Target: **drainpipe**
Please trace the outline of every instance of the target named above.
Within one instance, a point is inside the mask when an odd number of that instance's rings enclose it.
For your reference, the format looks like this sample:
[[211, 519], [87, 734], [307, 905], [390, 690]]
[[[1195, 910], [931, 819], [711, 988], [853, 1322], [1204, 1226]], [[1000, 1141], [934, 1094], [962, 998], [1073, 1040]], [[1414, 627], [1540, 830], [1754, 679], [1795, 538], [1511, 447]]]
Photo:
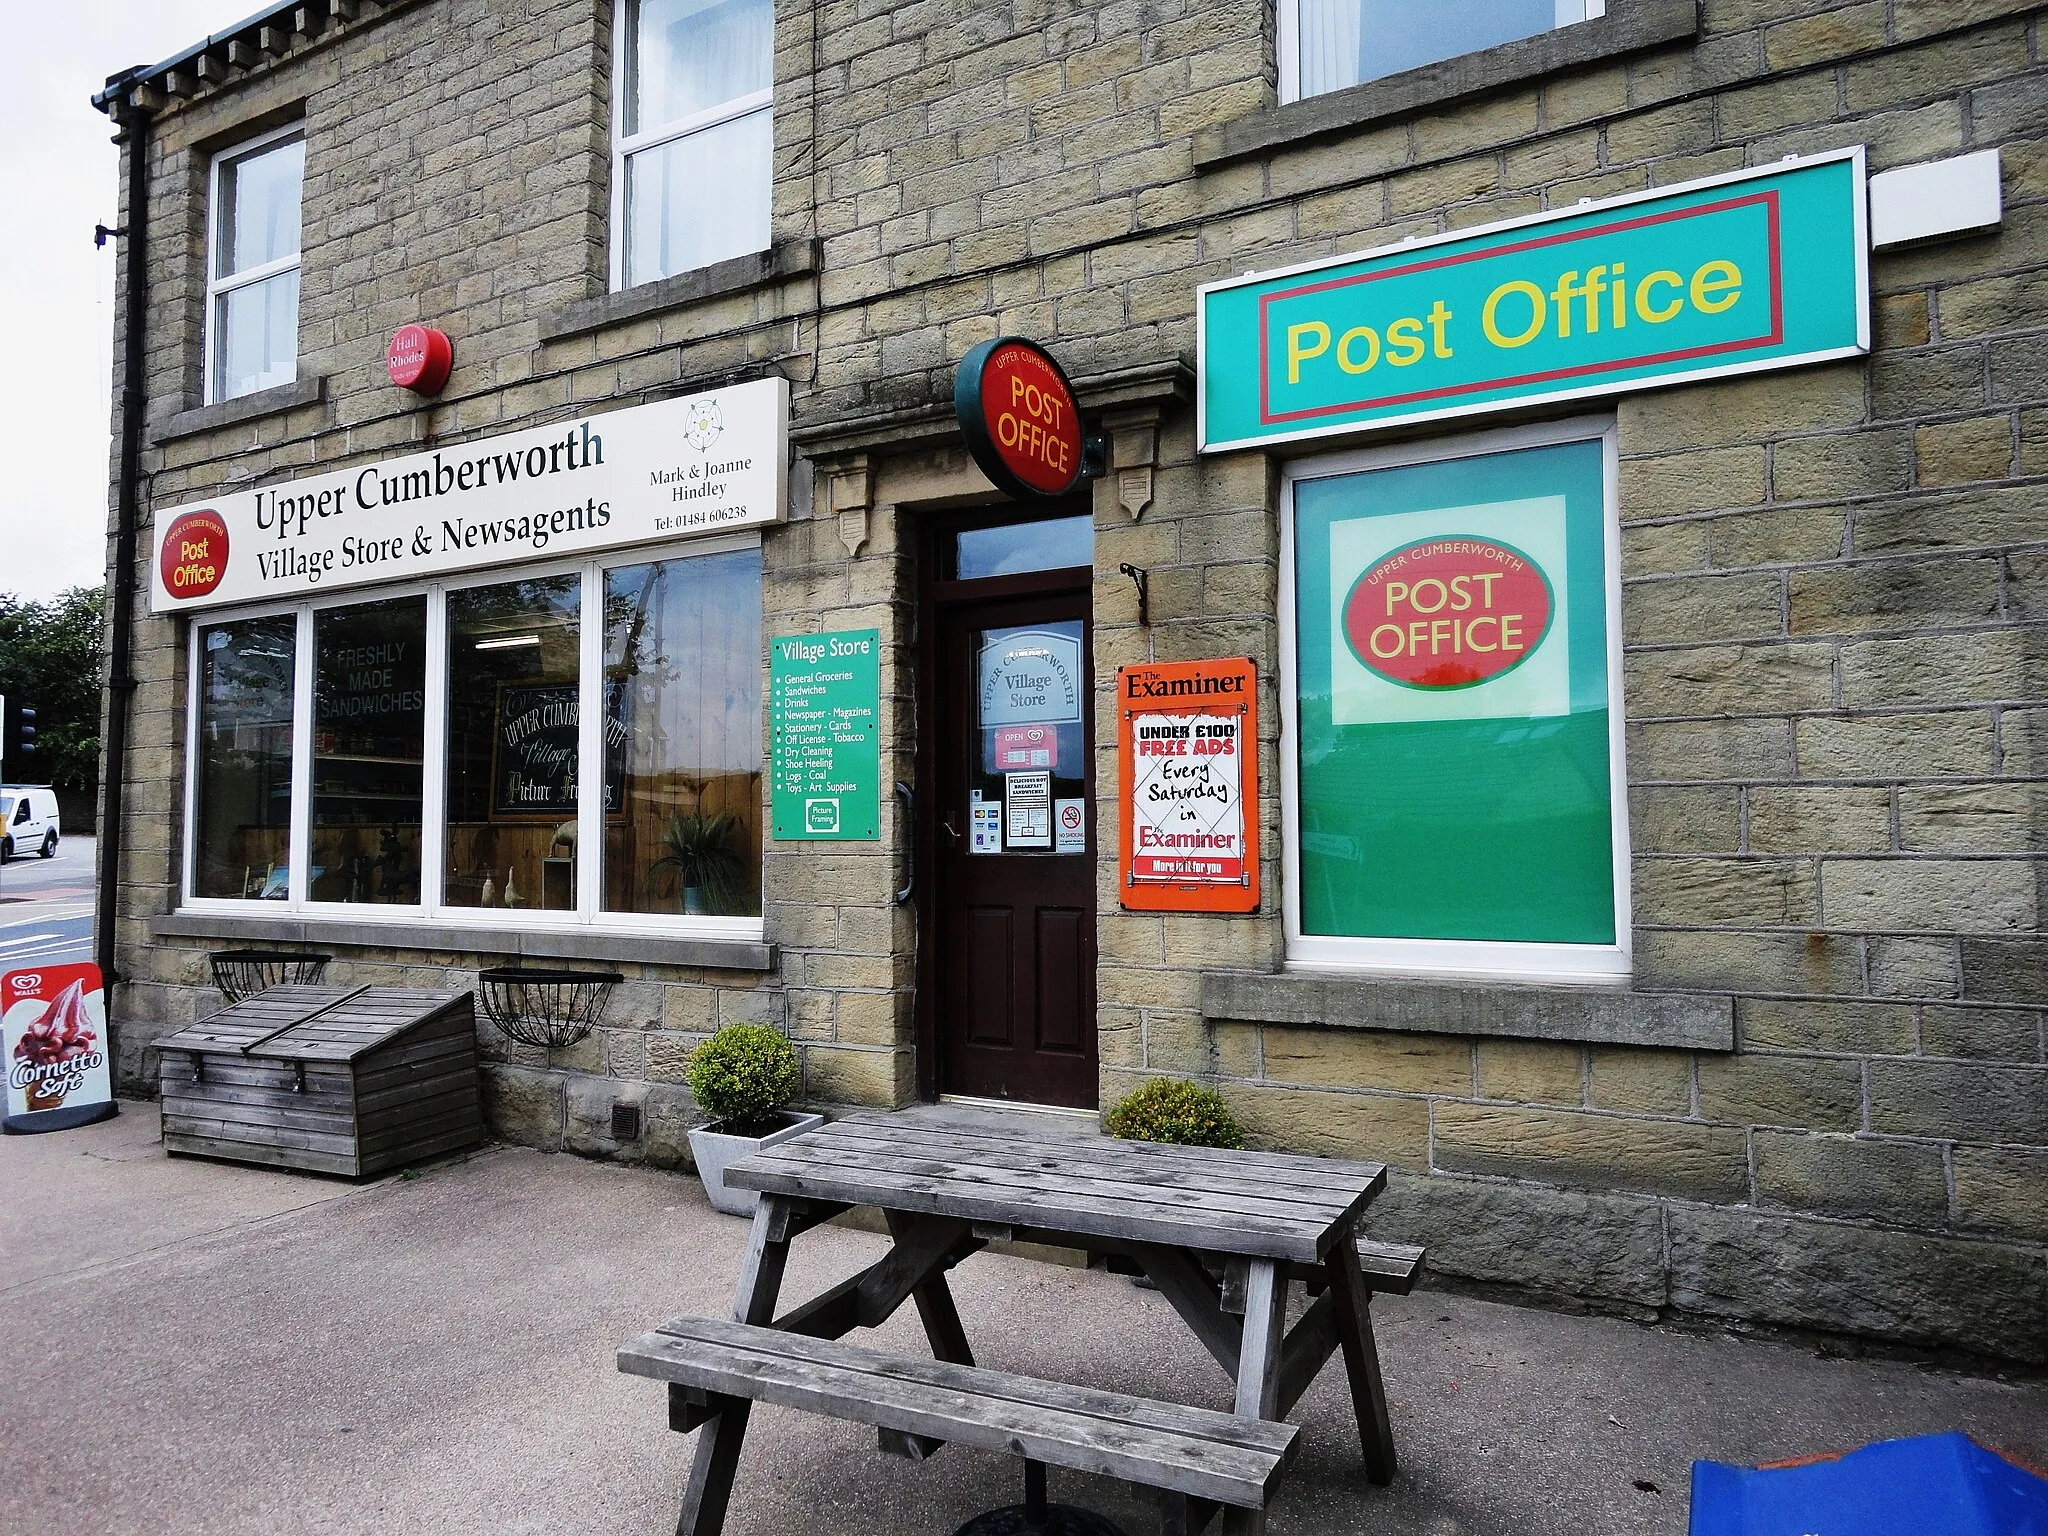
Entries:
[[[95, 927], [95, 959], [109, 989], [120, 979], [115, 962], [127, 741], [131, 700], [138, 683], [132, 669], [135, 564], [138, 540], [140, 455], [144, 416], [144, 348], [147, 287], [145, 234], [148, 208], [148, 151], [150, 114], [137, 104], [132, 87], [113, 98], [113, 113], [123, 132], [127, 186], [125, 232], [121, 249], [125, 310], [121, 387], [116, 549], [110, 599], [108, 699], [102, 770]], [[121, 87], [110, 81], [110, 92]]]

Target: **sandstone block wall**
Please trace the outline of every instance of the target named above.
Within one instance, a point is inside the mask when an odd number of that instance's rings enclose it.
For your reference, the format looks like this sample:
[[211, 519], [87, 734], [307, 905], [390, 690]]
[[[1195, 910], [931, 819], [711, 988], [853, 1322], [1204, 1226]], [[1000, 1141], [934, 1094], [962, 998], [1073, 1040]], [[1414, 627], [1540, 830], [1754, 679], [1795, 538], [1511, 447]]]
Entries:
[[[205, 157], [252, 126], [303, 110], [309, 134], [301, 372], [327, 379], [323, 398], [154, 445], [146, 494], [156, 508], [297, 465], [343, 463], [773, 369], [792, 378], [798, 433], [931, 415], [969, 345], [1007, 331], [1049, 343], [1078, 378], [1191, 359], [1200, 282], [1861, 143], [1874, 170], [1996, 145], [2004, 151], [2006, 219], [1998, 233], [1874, 258], [1875, 352], [1863, 361], [1643, 395], [1618, 402], [1636, 990], [1734, 1000], [1734, 1053], [1301, 1026], [1206, 1015], [1202, 975], [1280, 967], [1276, 458], [1197, 455], [1186, 408], [1161, 420], [1152, 500], [1135, 519], [1109, 483], [1096, 489], [1100, 1031], [1105, 1096], [1162, 1071], [1220, 1082], [1263, 1144], [1388, 1160], [1404, 1172], [1377, 1216], [1383, 1231], [1431, 1241], [1442, 1272], [1644, 1313], [1676, 1309], [2048, 1358], [2048, 941], [2041, 935], [2048, 630], [2048, 41], [2042, 8], [2009, 0], [1702, 0], [1696, 34], [1232, 156], [1217, 131], [1274, 105], [1272, 12], [1257, 0], [842, 0], [778, 8], [775, 226], [782, 276], [606, 309], [611, 14], [606, 0], [420, 0], [345, 29], [165, 114], [153, 147], [150, 421], [195, 404]], [[680, 1059], [722, 1019], [767, 1018], [799, 1039], [819, 1103], [901, 1104], [914, 1094], [914, 918], [889, 904], [902, 853], [892, 816], [882, 844], [768, 852], [765, 907], [776, 972], [639, 974], [594, 1042], [552, 1062], [509, 1055], [493, 1072], [502, 1125], [523, 1138], [603, 1152], [603, 1106], [636, 1094], [681, 1125]], [[1122, 914], [1116, 906], [1110, 680], [1120, 662], [1227, 654], [1260, 664], [1266, 907], [1245, 919]], [[875, 427], [869, 515], [850, 521], [800, 454], [791, 524], [765, 538], [767, 629], [875, 626], [885, 634], [884, 782], [914, 778], [915, 519], [979, 483], [948, 448]], [[123, 899], [124, 1009], [169, 1026], [206, 1004], [197, 946], [150, 941], [148, 921], [173, 902], [184, 706], [180, 625], [144, 624]], [[376, 366], [391, 328], [429, 317], [457, 338], [457, 375], [438, 406], [401, 409]], [[481, 957], [351, 956], [363, 977]], [[1141, 629], [1122, 561], [1151, 572], [1151, 624]]]

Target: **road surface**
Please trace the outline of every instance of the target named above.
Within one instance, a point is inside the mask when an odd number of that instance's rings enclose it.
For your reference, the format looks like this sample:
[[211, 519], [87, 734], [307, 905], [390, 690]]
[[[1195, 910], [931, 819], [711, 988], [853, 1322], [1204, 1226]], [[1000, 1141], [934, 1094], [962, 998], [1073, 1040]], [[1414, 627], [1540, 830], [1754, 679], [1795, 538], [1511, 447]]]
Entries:
[[32, 854], [7, 861], [0, 869], [0, 973], [35, 964], [90, 961], [96, 849], [94, 838], [65, 836], [54, 858], [46, 860]]

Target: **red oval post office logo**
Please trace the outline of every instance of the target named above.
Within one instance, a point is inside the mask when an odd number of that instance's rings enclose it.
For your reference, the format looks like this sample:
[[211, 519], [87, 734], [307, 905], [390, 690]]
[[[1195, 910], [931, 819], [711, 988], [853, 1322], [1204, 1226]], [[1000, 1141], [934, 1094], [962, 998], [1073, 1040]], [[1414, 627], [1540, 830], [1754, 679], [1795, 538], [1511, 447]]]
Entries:
[[229, 554], [229, 536], [224, 520], [211, 509], [181, 515], [172, 523], [164, 539], [159, 558], [159, 572], [165, 590], [174, 600], [204, 597], [216, 589], [225, 575]]
[[1483, 538], [1454, 536], [1420, 541], [1390, 553], [1358, 579], [1344, 602], [1343, 623], [1347, 643], [1362, 664], [1391, 683], [1422, 689], [1456, 689], [1482, 684], [1515, 668], [1541, 645], [1552, 625], [1554, 602], [1550, 581], [1532, 559], [1510, 545]]

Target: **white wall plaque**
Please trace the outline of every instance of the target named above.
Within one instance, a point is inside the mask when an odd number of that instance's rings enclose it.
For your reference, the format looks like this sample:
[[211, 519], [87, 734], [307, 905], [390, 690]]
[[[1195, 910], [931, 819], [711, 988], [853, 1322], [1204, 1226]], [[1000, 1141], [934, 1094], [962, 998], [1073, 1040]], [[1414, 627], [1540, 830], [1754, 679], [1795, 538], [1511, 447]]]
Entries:
[[406, 457], [335, 469], [156, 512], [151, 606], [159, 613], [284, 597], [588, 553], [778, 522], [784, 517], [788, 384], [778, 377], [658, 403], [566, 419], [546, 426], [446, 445]]

